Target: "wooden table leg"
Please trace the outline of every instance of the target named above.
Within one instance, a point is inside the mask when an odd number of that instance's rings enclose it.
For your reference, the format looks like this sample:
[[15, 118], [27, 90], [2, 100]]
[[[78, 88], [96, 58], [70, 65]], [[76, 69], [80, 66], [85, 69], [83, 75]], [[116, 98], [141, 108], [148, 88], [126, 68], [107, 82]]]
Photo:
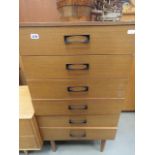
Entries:
[[27, 155], [28, 155], [28, 151], [24, 150], [24, 154]]
[[105, 145], [106, 140], [105, 142], [105, 140], [101, 140], [100, 149], [101, 152], [103, 152]]
[[51, 141], [50, 144], [51, 142], [51, 147], [53, 152], [56, 152], [56, 146], [55, 141]]

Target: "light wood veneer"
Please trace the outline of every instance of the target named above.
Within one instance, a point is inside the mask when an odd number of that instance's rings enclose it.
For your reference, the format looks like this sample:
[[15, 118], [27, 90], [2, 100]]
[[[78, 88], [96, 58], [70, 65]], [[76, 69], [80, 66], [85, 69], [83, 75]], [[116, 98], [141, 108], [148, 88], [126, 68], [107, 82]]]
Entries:
[[[21, 26], [20, 31], [20, 52], [22, 63], [33, 101], [33, 103], [42, 136], [44, 140], [51, 140], [52, 148], [56, 149], [53, 146], [55, 140], [101, 140], [101, 149], [102, 151], [106, 139], [114, 139], [117, 129], [117, 124], [119, 119], [119, 115], [127, 100], [130, 88], [129, 88], [133, 66], [134, 50], [134, 34], [128, 34], [128, 30], [134, 30], [134, 24], [113, 23], [104, 23], [100, 24], [94, 23], [83, 23], [79, 24], [73, 23], [70, 24], [66, 23], [62, 24], [56, 23], [52, 25], [49, 23], [39, 23], [36, 26], [33, 22], [28, 25], [26, 24]], [[31, 39], [31, 34], [37, 34], [38, 39]]]

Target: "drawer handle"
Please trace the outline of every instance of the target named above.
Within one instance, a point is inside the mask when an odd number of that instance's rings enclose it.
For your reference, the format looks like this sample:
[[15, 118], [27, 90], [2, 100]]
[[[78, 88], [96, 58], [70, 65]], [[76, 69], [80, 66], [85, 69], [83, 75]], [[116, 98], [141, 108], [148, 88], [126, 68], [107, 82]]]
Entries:
[[85, 44], [90, 42], [90, 35], [66, 35], [65, 34], [64, 39], [65, 44], [80, 43], [84, 43]]
[[67, 86], [67, 91], [70, 92], [88, 92], [89, 88], [88, 86], [69, 86], [68, 88]]
[[89, 70], [89, 64], [66, 64], [66, 69], [69, 70]]
[[86, 137], [86, 133], [78, 134], [76, 134], [70, 133], [70, 137], [77, 138], [82, 138]]
[[69, 122], [69, 124], [86, 124], [87, 122], [87, 120], [74, 120], [70, 119]]
[[86, 105], [69, 105], [68, 108], [70, 110], [87, 110], [88, 108], [88, 106]]

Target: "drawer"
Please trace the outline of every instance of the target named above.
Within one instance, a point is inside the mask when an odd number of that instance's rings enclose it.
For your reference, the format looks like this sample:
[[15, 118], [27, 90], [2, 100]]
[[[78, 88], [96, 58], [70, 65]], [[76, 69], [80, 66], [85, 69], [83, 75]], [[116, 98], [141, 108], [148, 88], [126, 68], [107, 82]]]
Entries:
[[124, 101], [124, 99], [75, 99], [73, 100], [33, 100], [33, 105], [35, 110], [35, 114], [38, 116], [51, 115], [93, 115], [112, 114], [119, 114], [122, 109]]
[[103, 129], [96, 128], [84, 129], [86, 128], [77, 129], [79, 128], [72, 129], [74, 128], [41, 128], [41, 133], [43, 137], [44, 140], [81, 140], [93, 140], [110, 139], [114, 139], [116, 131], [116, 128], [114, 127], [108, 127], [106, 128], [101, 128]]
[[119, 117], [119, 114], [111, 114], [109, 115], [87, 115], [77, 116], [79, 115], [71, 116], [41, 116], [39, 117], [38, 115], [37, 119], [40, 127], [107, 127], [105, 126], [113, 127], [117, 126], [118, 121]]
[[85, 98], [122, 98], [126, 97], [126, 90], [128, 82], [128, 79], [124, 79], [118, 78], [113, 79], [107, 78], [103, 79], [99, 78], [99, 79], [51, 79], [39, 80], [41, 79], [35, 80], [29, 80], [28, 82], [32, 98], [33, 99], [66, 99]]
[[122, 25], [116, 25], [114, 26], [85, 26], [63, 27], [27, 27], [21, 27], [20, 30], [20, 54], [23, 55], [76, 55], [82, 54], [80, 55], [87, 54], [130, 54], [134, 52], [134, 35], [129, 34], [127, 33], [129, 29], [134, 29], [134, 26]]
[[82, 56], [22, 56], [21, 59], [24, 66], [24, 70], [27, 78], [30, 79], [36, 79], [57, 78], [76, 78], [80, 77], [87, 78], [96, 78], [101, 77], [108, 78], [125, 78], [129, 77], [130, 70], [131, 66], [132, 56], [130, 55], [84, 55]]
[[19, 120], [19, 132], [20, 136], [30, 136], [34, 135], [33, 128], [30, 120], [23, 119], [25, 120]]
[[34, 136], [30, 136], [26, 137], [19, 137], [19, 149], [22, 150], [30, 150], [41, 149], [41, 146], [40, 145], [36, 140]]

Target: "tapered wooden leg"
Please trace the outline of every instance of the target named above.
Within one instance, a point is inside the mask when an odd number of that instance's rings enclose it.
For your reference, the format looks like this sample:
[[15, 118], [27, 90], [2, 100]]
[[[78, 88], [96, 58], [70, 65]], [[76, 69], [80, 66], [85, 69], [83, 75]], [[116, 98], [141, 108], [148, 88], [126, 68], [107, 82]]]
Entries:
[[56, 146], [55, 141], [51, 141], [51, 147], [53, 152], [56, 152]]
[[100, 149], [101, 152], [103, 152], [105, 145], [106, 140], [105, 142], [105, 140], [101, 140]]
[[24, 150], [24, 154], [27, 155], [28, 155], [28, 151]]

